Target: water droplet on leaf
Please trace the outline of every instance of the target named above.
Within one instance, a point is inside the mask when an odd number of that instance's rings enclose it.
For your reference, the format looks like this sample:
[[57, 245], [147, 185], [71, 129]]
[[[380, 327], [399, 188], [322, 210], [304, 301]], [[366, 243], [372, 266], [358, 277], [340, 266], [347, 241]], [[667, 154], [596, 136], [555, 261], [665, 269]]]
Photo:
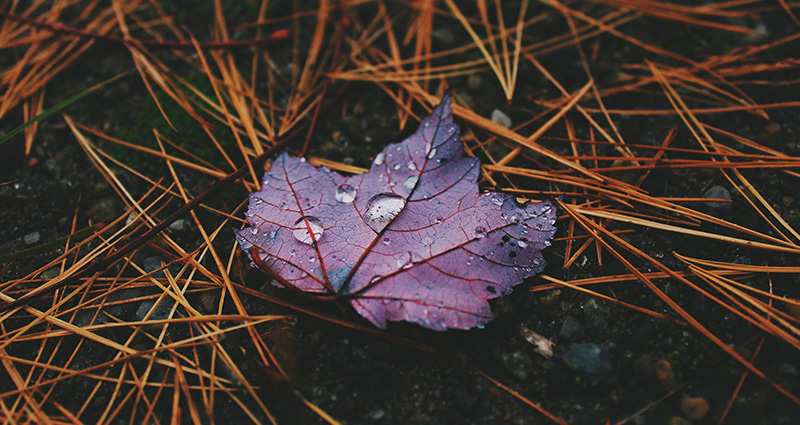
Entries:
[[295, 224], [293, 235], [298, 241], [310, 245], [317, 241], [319, 241], [324, 231], [321, 221], [317, 218], [312, 216], [308, 216], [299, 219]]
[[473, 237], [477, 238], [478, 239], [483, 238], [486, 234], [486, 229], [482, 226], [478, 226], [474, 229], [473, 233]]
[[418, 182], [419, 178], [417, 175], [411, 175], [413, 176], [409, 176], [404, 182], [403, 185], [405, 189], [409, 191], [413, 190], [416, 186]]
[[411, 260], [411, 256], [408, 252], [404, 252], [404, 253], [397, 254], [395, 257], [396, 261], [396, 264], [398, 268], [407, 268], [411, 266], [412, 264]]
[[335, 198], [338, 202], [343, 203], [352, 203], [356, 196], [356, 189], [352, 186], [348, 184], [343, 184], [337, 188], [336, 195], [335, 193]]
[[431, 149], [427, 156], [428, 159], [432, 159], [436, 154], [438, 149], [434, 148], [432, 149]]
[[367, 203], [364, 215], [364, 220], [374, 231], [379, 232], [399, 214], [405, 206], [405, 199], [393, 193], [380, 193], [372, 197]]
[[375, 157], [373, 164], [374, 162], [374, 165], [379, 165], [383, 164], [385, 158], [385, 154], [382, 152]]
[[415, 163], [412, 161], [413, 162], [409, 162], [409, 164], [407, 166], [408, 169], [413, 171], [417, 169]]

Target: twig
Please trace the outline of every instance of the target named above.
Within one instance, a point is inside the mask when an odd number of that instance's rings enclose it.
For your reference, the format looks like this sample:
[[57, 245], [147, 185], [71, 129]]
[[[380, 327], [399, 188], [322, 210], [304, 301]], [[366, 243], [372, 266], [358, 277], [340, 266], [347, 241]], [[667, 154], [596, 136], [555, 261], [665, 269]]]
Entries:
[[[44, 22], [1, 10], [0, 15], [9, 19], [20, 22], [56, 33], [126, 44], [137, 44], [151, 48], [162, 48], [188, 50], [195, 50], [196, 46], [190, 42], [168, 41], [151, 40], [117, 36], [108, 34], [102, 34], [83, 30], [63, 24]], [[290, 31], [286, 29], [280, 29], [265, 37], [254, 39], [204, 42], [198, 43], [201, 49], [208, 50], [214, 50], [275, 44], [289, 39]]]

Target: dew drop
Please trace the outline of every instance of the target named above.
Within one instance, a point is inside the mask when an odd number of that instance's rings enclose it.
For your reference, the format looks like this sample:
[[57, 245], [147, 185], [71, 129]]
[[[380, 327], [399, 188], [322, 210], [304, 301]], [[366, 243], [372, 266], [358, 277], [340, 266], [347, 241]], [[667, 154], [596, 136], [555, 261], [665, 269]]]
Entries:
[[293, 231], [293, 236], [299, 241], [305, 244], [312, 245], [315, 241], [319, 241], [322, 235], [324, 230], [322, 226], [322, 222], [317, 218], [312, 216], [308, 216], [299, 219], [295, 224], [295, 227]]
[[478, 329], [483, 329], [485, 328], [485, 324], [480, 322], [479, 322], [475, 324]]
[[412, 263], [411, 255], [407, 252], [402, 253], [398, 254], [395, 256], [396, 262], [396, 264], [398, 268], [407, 268], [411, 267]]
[[473, 233], [473, 237], [479, 239], [485, 237], [486, 233], [486, 229], [482, 226], [478, 226], [474, 229]]
[[427, 156], [428, 159], [432, 159], [436, 154], [438, 149], [434, 148], [432, 149], [431, 149]]
[[258, 229], [255, 227], [251, 227], [250, 229], [250, 233], [254, 235], [256, 235], [258, 233]]
[[299, 160], [301, 162], [306, 162], [306, 158], [304, 157], [300, 157]]
[[335, 193], [335, 198], [338, 202], [343, 203], [352, 203], [356, 196], [356, 189], [352, 186], [348, 184], [343, 184], [337, 188], [336, 195]]
[[364, 220], [374, 231], [379, 232], [399, 214], [405, 206], [405, 199], [393, 193], [380, 193], [369, 199], [366, 206], [366, 210], [364, 214]]
[[412, 161], [408, 163], [407, 167], [408, 169], [413, 171], [417, 169], [417, 168], [414, 162]]
[[295, 249], [291, 249], [290, 251], [290, 255], [293, 256], [295, 255], [297, 251]]
[[491, 201], [492, 203], [499, 206], [503, 205], [504, 200], [503, 199], [503, 195], [496, 193], [494, 194], [492, 194]]
[[390, 246], [391, 240], [387, 237], [385, 237], [383, 240], [383, 244], [388, 246], [389, 244]]
[[375, 157], [373, 164], [374, 162], [374, 165], [379, 165], [383, 164], [385, 158], [385, 154], [382, 152]]
[[315, 262], [316, 258], [317, 257], [311, 256], [308, 261], [310, 262], [308, 263], [312, 263]]
[[395, 163], [392, 167], [393, 170], [399, 170], [401, 168], [401, 164], [399, 163]]
[[474, 260], [474, 256], [469, 256], [467, 261], [466, 264], [468, 266], [472, 265], [472, 261]]
[[525, 248], [529, 245], [527, 243], [521, 240], [519, 240], [518, 242], [517, 240], [517, 245], [521, 248]]
[[398, 152], [402, 150], [402, 147], [398, 145], [396, 148], [396, 152], [397, 150]]
[[269, 233], [268, 239], [269, 238], [271, 240], [276, 238], [278, 233], [278, 230], [276, 229]]
[[404, 181], [403, 185], [406, 190], [410, 191], [414, 189], [418, 182], [419, 178], [417, 175], [413, 175], [409, 177]]

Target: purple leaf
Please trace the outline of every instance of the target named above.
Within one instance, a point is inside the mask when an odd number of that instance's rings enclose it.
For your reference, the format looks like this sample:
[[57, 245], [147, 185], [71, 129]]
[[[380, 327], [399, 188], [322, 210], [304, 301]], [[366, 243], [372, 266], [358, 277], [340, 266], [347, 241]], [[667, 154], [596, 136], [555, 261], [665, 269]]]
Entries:
[[292, 158], [285, 153], [278, 157], [264, 177], [262, 190], [251, 194], [246, 217], [251, 226], [237, 232], [237, 239], [255, 265], [265, 269], [283, 286], [290, 286], [305, 292], [334, 295], [348, 300], [358, 313], [382, 329], [388, 321], [410, 321], [434, 330], [480, 328], [493, 318], [487, 299], [508, 294], [513, 286], [541, 271], [546, 265], [541, 253], [553, 237], [556, 209], [550, 201], [519, 205], [513, 196], [499, 193], [479, 193], [477, 182], [480, 170], [480, 160], [465, 155], [459, 137], [459, 128], [453, 121], [450, 96], [446, 95], [430, 116], [424, 119], [416, 133], [401, 143], [391, 144], [377, 155], [368, 174], [345, 177], [325, 167], [315, 168], [300, 158]]

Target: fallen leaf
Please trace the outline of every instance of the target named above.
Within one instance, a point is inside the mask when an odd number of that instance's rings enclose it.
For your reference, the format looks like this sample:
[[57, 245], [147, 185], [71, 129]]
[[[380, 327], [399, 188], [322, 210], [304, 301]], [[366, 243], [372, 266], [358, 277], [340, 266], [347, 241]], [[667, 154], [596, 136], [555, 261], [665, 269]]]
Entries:
[[301, 158], [294, 158], [285, 153], [278, 157], [264, 176], [262, 190], [251, 194], [246, 217], [251, 226], [236, 232], [238, 241], [253, 263], [274, 277], [279, 285], [314, 294], [324, 294], [349, 301], [358, 313], [380, 328], [384, 328], [387, 321], [409, 321], [434, 330], [481, 328], [493, 317], [487, 300], [510, 293], [513, 286], [541, 271], [546, 264], [540, 251], [549, 245], [555, 231], [556, 208], [549, 202], [519, 204], [513, 196], [497, 193], [480, 193], [477, 183], [480, 170], [480, 160], [466, 156], [461, 145], [459, 126], [453, 123], [449, 93], [412, 136], [400, 143], [388, 145], [375, 159], [368, 173], [345, 177], [325, 167], [315, 168]]

